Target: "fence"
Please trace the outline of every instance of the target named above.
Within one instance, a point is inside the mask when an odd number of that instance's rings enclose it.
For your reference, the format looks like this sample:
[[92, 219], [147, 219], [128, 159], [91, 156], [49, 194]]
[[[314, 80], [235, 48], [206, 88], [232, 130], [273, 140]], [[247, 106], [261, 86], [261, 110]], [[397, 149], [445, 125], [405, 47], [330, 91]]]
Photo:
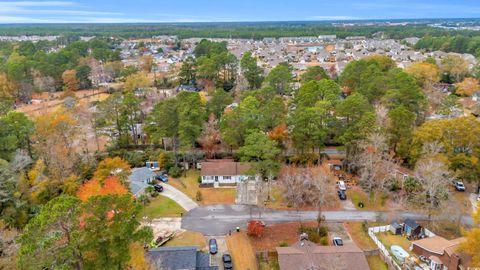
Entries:
[[390, 269], [402, 270], [402, 269], [392, 257], [387, 249], [378, 239], [375, 234], [377, 233], [390, 231], [390, 225], [388, 225], [384, 226], [372, 227], [368, 228], [368, 233], [374, 242], [378, 247], [380, 252], [380, 254], [383, 259], [388, 265]]

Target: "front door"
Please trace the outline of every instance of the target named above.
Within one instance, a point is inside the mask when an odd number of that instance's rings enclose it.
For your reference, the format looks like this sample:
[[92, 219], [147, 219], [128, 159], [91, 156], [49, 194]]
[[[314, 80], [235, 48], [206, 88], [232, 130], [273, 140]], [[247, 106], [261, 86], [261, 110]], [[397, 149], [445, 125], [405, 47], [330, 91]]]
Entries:
[[214, 176], [215, 183], [216, 182], [218, 182], [218, 176]]

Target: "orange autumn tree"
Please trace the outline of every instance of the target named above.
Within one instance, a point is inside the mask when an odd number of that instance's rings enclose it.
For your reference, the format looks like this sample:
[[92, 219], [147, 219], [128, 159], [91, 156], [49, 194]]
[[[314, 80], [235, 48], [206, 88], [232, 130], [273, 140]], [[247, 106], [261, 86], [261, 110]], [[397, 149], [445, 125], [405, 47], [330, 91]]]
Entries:
[[101, 184], [107, 177], [112, 176], [117, 176], [120, 181], [126, 186], [127, 181], [129, 176], [131, 172], [129, 163], [118, 156], [113, 158], [107, 158], [100, 162], [97, 167], [96, 171], [94, 173], [93, 178], [99, 180]]
[[125, 187], [117, 176], [111, 176], [101, 181], [95, 178], [89, 181], [84, 183], [79, 189], [77, 193], [77, 197], [81, 200], [85, 202], [91, 197], [95, 196], [108, 195], [121, 195], [128, 194], [129, 190]]

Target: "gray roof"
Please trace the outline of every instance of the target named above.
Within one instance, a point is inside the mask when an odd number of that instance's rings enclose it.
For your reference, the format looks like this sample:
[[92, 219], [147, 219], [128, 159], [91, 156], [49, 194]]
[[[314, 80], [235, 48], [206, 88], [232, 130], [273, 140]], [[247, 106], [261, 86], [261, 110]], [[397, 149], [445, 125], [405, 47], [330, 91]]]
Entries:
[[182, 247], [162, 247], [150, 250], [146, 252], [146, 257], [150, 262], [156, 269], [167, 270], [218, 270], [218, 267], [214, 266], [210, 266], [210, 260], [209, 255], [198, 251], [199, 248], [196, 246], [184, 246]]
[[156, 174], [149, 169], [145, 167], [141, 167], [143, 168], [133, 168], [132, 171], [131, 175], [128, 177], [130, 189], [132, 193], [136, 196], [137, 196], [142, 193], [144, 189], [149, 186], [148, 185], [147, 180], [151, 179]]

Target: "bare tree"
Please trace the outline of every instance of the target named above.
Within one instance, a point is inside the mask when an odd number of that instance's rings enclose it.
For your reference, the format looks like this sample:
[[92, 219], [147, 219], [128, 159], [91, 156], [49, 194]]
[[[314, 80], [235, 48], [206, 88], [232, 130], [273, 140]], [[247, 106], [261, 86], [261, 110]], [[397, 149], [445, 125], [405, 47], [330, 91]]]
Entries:
[[442, 201], [448, 197], [448, 185], [451, 178], [448, 170], [446, 165], [441, 159], [431, 156], [423, 159], [417, 162], [416, 166], [414, 171], [416, 179], [421, 183], [423, 190], [422, 194], [426, 199], [426, 206], [429, 216], [431, 216], [433, 211], [441, 206]]
[[215, 157], [216, 152], [220, 149], [221, 142], [221, 138], [220, 133], [218, 129], [218, 124], [214, 114], [210, 114], [208, 122], [204, 124], [203, 129], [201, 136], [198, 140], [203, 149], [205, 153], [207, 158]]
[[[373, 194], [377, 192], [385, 190], [387, 184], [392, 178], [392, 173], [397, 166], [388, 150], [388, 147], [385, 136], [379, 133], [371, 133], [364, 142], [360, 144], [361, 151], [357, 157], [357, 164], [359, 164], [360, 170], [360, 181], [364, 188]], [[376, 196], [373, 196], [375, 201]]]
[[332, 177], [326, 170], [321, 167], [311, 167], [305, 169], [305, 179], [307, 187], [308, 187], [305, 191], [307, 200], [314, 206], [315, 206], [318, 212], [317, 217], [317, 231], [319, 234], [320, 230], [321, 224], [324, 219], [322, 212], [323, 207], [330, 204], [330, 202], [333, 202], [332, 197], [334, 197], [335, 191]]
[[[299, 208], [305, 205], [306, 201], [305, 200], [305, 190], [306, 188], [303, 175], [302, 174], [302, 169], [297, 167], [292, 166], [290, 167], [285, 167], [282, 171], [280, 175], [280, 179], [284, 184], [285, 189], [284, 190], [283, 195], [289, 205], [292, 205], [297, 211], [299, 214]], [[299, 216], [299, 221], [301, 222], [300, 214]]]

